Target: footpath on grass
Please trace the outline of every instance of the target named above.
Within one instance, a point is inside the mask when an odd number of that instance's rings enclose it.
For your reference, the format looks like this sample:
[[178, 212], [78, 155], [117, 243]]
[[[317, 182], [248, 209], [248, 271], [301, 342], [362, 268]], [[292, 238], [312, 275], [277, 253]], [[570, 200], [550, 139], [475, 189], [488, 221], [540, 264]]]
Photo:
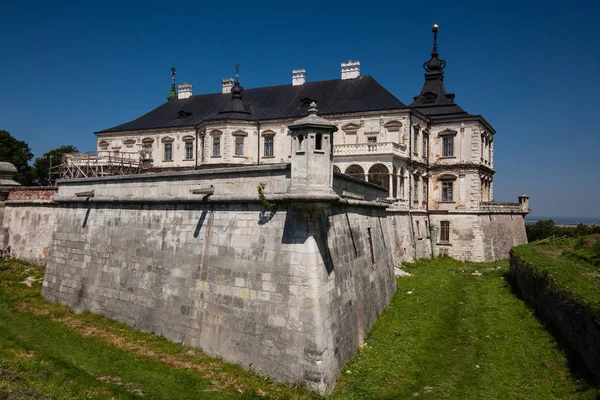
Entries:
[[[504, 279], [509, 263], [481, 264], [464, 263], [444, 258], [422, 261], [404, 267], [413, 276], [398, 278], [398, 290], [391, 303], [383, 312], [353, 360], [343, 369], [330, 399], [350, 399], [450, 398], [457, 399], [542, 399], [565, 398], [596, 399], [600, 394], [599, 390], [571, 372], [567, 357], [525, 304], [514, 295]], [[12, 261], [0, 265], [0, 398], [5, 399], [108, 399], [265, 398], [298, 399], [321, 398], [316, 394], [298, 387], [275, 383], [269, 378], [207, 356], [199, 350], [171, 343], [155, 335], [142, 333], [123, 325], [89, 313], [76, 314], [65, 307], [46, 302], [40, 295], [43, 268]]]

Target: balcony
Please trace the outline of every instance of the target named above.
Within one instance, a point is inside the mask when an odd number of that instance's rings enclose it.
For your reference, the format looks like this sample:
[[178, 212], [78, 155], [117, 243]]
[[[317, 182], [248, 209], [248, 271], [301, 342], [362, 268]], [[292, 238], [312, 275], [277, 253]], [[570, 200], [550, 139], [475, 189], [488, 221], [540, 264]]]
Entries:
[[346, 144], [344, 145], [335, 145], [333, 151], [334, 155], [338, 156], [349, 155], [365, 155], [388, 154], [403, 156], [406, 156], [406, 146], [392, 142], [381, 142], [379, 143]]

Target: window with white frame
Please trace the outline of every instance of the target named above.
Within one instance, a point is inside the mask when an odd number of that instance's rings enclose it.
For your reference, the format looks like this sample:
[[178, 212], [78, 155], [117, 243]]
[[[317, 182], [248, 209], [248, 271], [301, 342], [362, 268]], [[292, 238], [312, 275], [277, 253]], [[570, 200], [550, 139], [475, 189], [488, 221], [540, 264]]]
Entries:
[[419, 135], [419, 128], [414, 127], [413, 144], [413, 152], [416, 156], [418, 153]]
[[441, 221], [440, 224], [440, 239], [439, 241], [443, 243], [448, 243], [450, 238], [450, 222], [448, 221]]
[[413, 188], [413, 202], [416, 203], [418, 202], [418, 198], [419, 194], [418, 190], [419, 186], [418, 178], [414, 177]]
[[454, 135], [446, 135], [448, 136], [443, 136], [442, 143], [442, 156], [445, 157], [454, 157]]
[[377, 136], [370, 136], [368, 137], [367, 138], [367, 143], [377, 143]]
[[273, 157], [274, 155], [274, 136], [264, 136], [264, 157]]
[[193, 142], [189, 141], [188, 141], [186, 142], [185, 143], [185, 159], [188, 160], [192, 160], [194, 151], [193, 150]]
[[423, 204], [425, 204], [427, 203], [428, 191], [428, 179], [424, 178], [422, 184], [422, 200]]
[[235, 137], [235, 156], [243, 156], [244, 154], [244, 137]]
[[453, 181], [443, 181], [442, 184], [442, 192], [441, 201], [444, 202], [452, 202], [453, 200]]
[[163, 160], [166, 161], [171, 161], [173, 160], [172, 143], [164, 143], [164, 155]]
[[428, 156], [428, 141], [429, 137], [427, 134], [423, 133], [422, 144], [422, 156], [424, 160], [427, 160]]
[[221, 137], [220, 135], [217, 135], [213, 136], [212, 156], [215, 157], [220, 157], [221, 155]]

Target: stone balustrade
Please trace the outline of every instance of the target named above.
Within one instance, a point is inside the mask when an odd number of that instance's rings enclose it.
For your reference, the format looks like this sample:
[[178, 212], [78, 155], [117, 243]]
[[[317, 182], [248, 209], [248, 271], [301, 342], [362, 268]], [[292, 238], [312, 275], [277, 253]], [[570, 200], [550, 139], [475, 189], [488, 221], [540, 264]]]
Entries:
[[406, 155], [406, 147], [400, 144], [393, 142], [382, 142], [378, 143], [366, 143], [354, 144], [334, 145], [334, 155], [343, 155], [366, 154], [389, 154]]

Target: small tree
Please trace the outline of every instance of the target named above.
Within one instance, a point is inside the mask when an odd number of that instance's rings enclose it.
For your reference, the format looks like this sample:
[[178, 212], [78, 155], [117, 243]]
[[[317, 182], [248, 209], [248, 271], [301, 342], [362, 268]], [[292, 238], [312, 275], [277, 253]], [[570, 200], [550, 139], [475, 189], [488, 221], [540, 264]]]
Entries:
[[50, 168], [59, 164], [62, 163], [62, 155], [70, 153], [77, 153], [78, 149], [72, 145], [64, 145], [44, 153], [41, 157], [35, 159], [34, 166], [36, 180], [37, 185], [48, 186], [52, 184], [49, 180], [49, 174]]
[[0, 130], [0, 161], [12, 163], [17, 169], [17, 173], [14, 177], [14, 180], [24, 185], [29, 185], [33, 184], [34, 176], [32, 169], [28, 163], [34, 157], [27, 143], [19, 140], [11, 136], [9, 132], [5, 130]]

